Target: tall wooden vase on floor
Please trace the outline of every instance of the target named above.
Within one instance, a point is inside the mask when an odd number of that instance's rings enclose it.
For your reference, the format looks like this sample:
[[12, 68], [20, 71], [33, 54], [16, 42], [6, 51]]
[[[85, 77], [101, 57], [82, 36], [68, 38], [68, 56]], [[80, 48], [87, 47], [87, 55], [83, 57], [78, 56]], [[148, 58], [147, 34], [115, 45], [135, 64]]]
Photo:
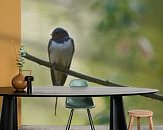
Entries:
[[16, 90], [17, 91], [25, 91], [23, 90], [27, 87], [27, 83], [24, 78], [26, 77], [23, 75], [21, 70], [19, 70], [19, 73], [15, 76], [13, 77], [12, 81], [12, 85]]

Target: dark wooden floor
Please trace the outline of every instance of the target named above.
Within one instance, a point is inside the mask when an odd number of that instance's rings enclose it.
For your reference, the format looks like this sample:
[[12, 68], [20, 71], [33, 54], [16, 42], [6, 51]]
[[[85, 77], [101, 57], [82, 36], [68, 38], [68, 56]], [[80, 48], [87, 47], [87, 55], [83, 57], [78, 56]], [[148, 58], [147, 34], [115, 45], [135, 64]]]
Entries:
[[[18, 130], [65, 130], [65, 126], [44, 126], [38, 125], [40, 126], [23, 126]], [[70, 130], [90, 130], [90, 127], [88, 126], [72, 126]], [[98, 125], [100, 126], [95, 126], [95, 129], [98, 130], [109, 130], [107, 126]], [[163, 126], [156, 126], [155, 125], [154, 130], [163, 130]], [[149, 130], [148, 126], [141, 126], [141, 130]], [[135, 126], [133, 129], [133, 130], [137, 130]]]

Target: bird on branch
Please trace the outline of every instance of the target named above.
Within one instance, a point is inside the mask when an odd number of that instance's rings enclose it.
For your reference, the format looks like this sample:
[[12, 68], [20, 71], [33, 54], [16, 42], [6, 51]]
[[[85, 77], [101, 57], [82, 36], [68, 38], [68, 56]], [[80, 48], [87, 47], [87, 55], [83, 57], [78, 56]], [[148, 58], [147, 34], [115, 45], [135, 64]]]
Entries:
[[[55, 63], [59, 66], [61, 66], [66, 69], [69, 69], [70, 67], [74, 52], [75, 51], [74, 42], [72, 38], [70, 38], [68, 32], [62, 28], [57, 28], [52, 31], [51, 37], [48, 44], [48, 50], [49, 62], [51, 63]], [[67, 74], [60, 72], [56, 70], [55, 71], [55, 67], [53, 68], [51, 68], [51, 78], [53, 86], [64, 86], [65, 82], [67, 78]], [[56, 96], [55, 109], [55, 114], [56, 116], [57, 103], [58, 99]]]

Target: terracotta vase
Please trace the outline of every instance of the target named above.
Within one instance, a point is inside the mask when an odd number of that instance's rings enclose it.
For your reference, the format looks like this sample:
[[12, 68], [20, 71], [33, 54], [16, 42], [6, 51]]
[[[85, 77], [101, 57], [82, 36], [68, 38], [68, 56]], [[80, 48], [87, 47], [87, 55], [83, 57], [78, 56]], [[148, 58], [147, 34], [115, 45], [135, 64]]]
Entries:
[[12, 85], [16, 90], [17, 91], [24, 91], [24, 90], [27, 86], [27, 82], [25, 81], [24, 76], [20, 70], [19, 73], [15, 76], [13, 77], [12, 81]]

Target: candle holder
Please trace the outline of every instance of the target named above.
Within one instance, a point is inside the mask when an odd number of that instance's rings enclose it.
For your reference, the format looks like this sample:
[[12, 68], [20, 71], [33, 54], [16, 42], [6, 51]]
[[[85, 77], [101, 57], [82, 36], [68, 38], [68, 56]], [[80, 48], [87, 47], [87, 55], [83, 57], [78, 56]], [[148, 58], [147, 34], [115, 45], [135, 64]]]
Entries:
[[34, 79], [34, 77], [32, 76], [25, 76], [25, 81], [27, 81], [27, 92], [28, 94], [32, 94], [32, 82]]

